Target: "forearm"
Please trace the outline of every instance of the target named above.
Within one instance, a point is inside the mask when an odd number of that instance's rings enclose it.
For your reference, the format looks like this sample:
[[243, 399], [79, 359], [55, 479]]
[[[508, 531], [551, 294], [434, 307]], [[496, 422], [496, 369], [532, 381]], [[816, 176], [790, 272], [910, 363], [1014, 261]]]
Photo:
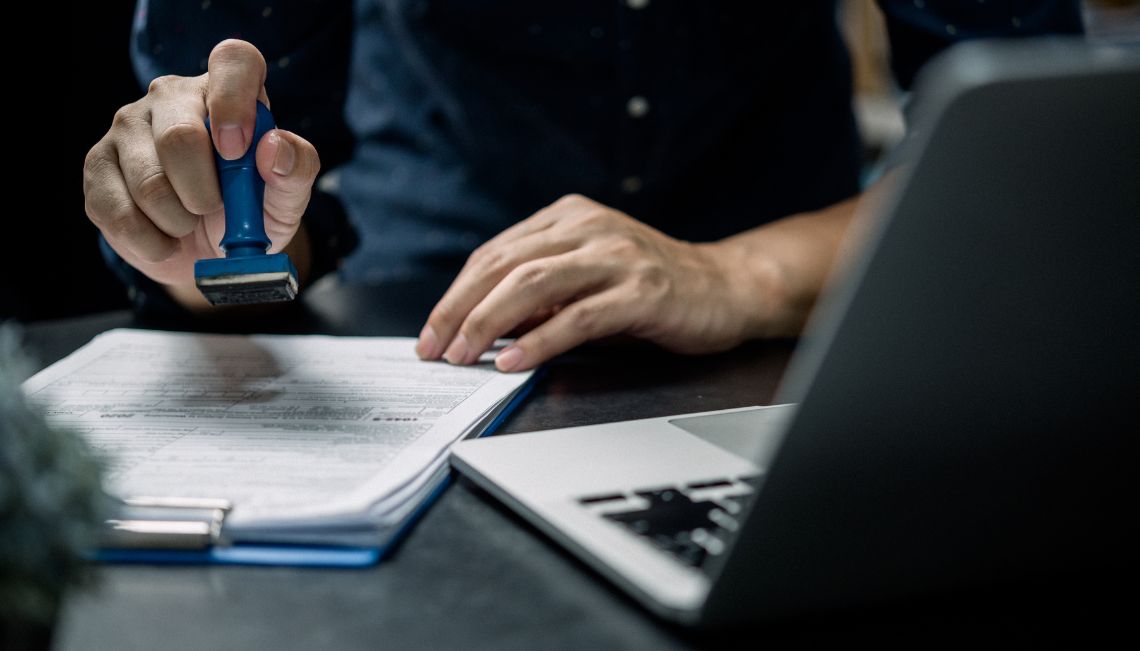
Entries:
[[729, 290], [736, 309], [748, 316], [746, 338], [766, 338], [796, 336], [801, 332], [816, 301], [826, 284], [836, 262], [841, 256], [861, 197], [857, 196], [818, 211], [794, 215], [707, 245], [730, 279]]

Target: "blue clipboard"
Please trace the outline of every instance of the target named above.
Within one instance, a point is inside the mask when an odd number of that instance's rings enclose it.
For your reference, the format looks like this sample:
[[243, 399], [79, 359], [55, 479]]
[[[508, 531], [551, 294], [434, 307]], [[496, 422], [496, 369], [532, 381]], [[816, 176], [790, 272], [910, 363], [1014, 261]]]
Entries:
[[[357, 547], [275, 544], [247, 544], [243, 543], [190, 550], [166, 549], [99, 549], [89, 555], [92, 560], [110, 564], [245, 565], [334, 568], [358, 568], [373, 565], [388, 556], [450, 484], [453, 474], [446, 474], [431, 493], [401, 525], [397, 531], [384, 545], [376, 547]], [[494, 419], [478, 436], [491, 436], [531, 393], [538, 380], [545, 374], [545, 369], [541, 368], [532, 375]]]

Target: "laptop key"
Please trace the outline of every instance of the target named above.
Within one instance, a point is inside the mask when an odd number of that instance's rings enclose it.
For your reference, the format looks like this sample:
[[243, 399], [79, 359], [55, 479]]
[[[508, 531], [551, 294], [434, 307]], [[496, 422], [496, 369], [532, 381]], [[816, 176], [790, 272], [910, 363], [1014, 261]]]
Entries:
[[619, 493], [615, 493], [613, 494], [608, 494], [585, 497], [579, 499], [579, 503], [583, 505], [598, 504], [623, 501], [626, 499], [624, 495]]
[[635, 492], [637, 496], [645, 500], [647, 507], [629, 511], [600, 514], [605, 518], [622, 526], [688, 566], [700, 568], [711, 556], [719, 555], [724, 549], [724, 536], [737, 522], [715, 502], [710, 500], [695, 501], [675, 487]]
[[711, 481], [705, 481], [689, 483], [686, 487], [692, 490], [697, 489], [732, 487], [733, 483], [727, 480], [713, 480]]

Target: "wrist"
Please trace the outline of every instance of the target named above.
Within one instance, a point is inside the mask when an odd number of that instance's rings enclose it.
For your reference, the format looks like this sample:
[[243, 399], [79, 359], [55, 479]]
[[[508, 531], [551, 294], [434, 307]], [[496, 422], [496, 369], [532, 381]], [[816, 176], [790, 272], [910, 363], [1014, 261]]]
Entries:
[[773, 338], [796, 335], [799, 331], [799, 324], [793, 323], [789, 316], [794, 313], [794, 299], [788, 280], [788, 274], [777, 259], [758, 251], [742, 238], [736, 236], [701, 245], [723, 279], [730, 310], [739, 318], [742, 340]]
[[853, 219], [858, 198], [852, 198], [820, 210], [793, 215], [711, 244], [715, 249], [714, 257], [730, 279], [729, 286], [748, 318], [749, 336], [765, 338], [798, 336], [806, 324], [816, 301], [828, 281], [834, 264], [843, 246], [847, 229]]
[[719, 279], [727, 309], [735, 322], [741, 341], [770, 337], [770, 325], [772, 314], [776, 271], [769, 260], [752, 260], [742, 245], [731, 238], [723, 240], [695, 245], [702, 250], [706, 258], [714, 268]]

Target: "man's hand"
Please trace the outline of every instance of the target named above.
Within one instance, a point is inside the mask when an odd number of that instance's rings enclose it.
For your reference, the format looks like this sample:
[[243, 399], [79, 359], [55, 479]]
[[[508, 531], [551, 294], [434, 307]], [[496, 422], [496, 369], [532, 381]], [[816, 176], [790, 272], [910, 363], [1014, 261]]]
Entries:
[[[316, 149], [300, 136], [281, 129], [271, 130], [259, 143], [251, 143], [258, 99], [269, 105], [264, 85], [267, 65], [259, 51], [246, 41], [226, 40], [214, 48], [208, 60], [208, 73], [193, 78], [170, 76], [154, 79], [145, 97], [117, 111], [111, 130], [87, 153], [84, 169], [85, 211], [110, 244], [128, 263], [169, 289], [178, 300], [204, 302], [194, 289], [193, 266], [196, 259], [222, 256], [218, 243], [224, 234], [224, 212], [214, 161], [214, 148], [227, 160], [239, 158], [252, 146], [256, 146], [256, 165], [265, 183], [264, 208], [266, 231], [272, 242], [272, 253], [284, 249], [297, 232], [320, 164]], [[203, 120], [209, 115], [212, 128], [208, 133]]]
[[477, 249], [431, 314], [419, 338], [417, 352], [422, 359], [444, 359], [455, 364], [471, 364], [499, 338], [526, 322], [539, 324], [497, 355], [495, 363], [502, 372], [528, 369], [587, 340], [624, 332], [654, 342], [672, 350], [691, 354], [726, 350], [759, 333], [756, 318], [764, 297], [748, 294], [747, 285], [735, 282], [732, 257], [723, 255], [718, 244], [693, 244], [673, 239], [622, 213], [580, 196], [571, 194], [512, 227]]

